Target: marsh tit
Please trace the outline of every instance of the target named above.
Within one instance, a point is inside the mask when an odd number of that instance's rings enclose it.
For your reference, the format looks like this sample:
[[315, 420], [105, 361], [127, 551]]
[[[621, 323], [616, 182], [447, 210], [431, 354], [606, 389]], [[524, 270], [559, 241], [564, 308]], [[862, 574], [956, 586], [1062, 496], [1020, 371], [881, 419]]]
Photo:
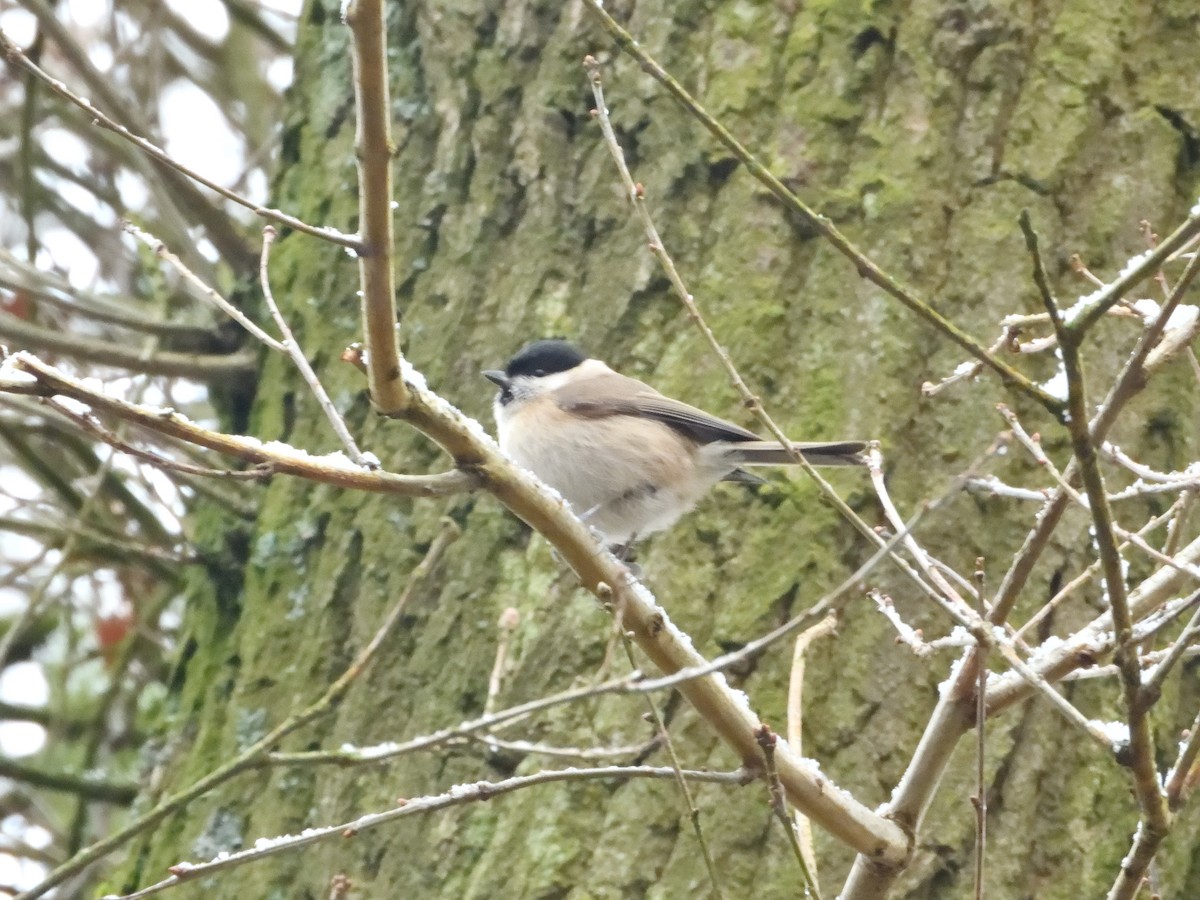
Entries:
[[[794, 464], [793, 458], [777, 441], [764, 441], [750, 431], [664, 395], [640, 381], [619, 374], [599, 359], [589, 358], [565, 340], [539, 340], [524, 347], [508, 363], [504, 371], [489, 370], [481, 373], [501, 389], [493, 404], [500, 446], [510, 457], [561, 493], [580, 517], [601, 534], [608, 546], [620, 546], [667, 528], [687, 512], [720, 480], [762, 484], [741, 466]], [[793, 443], [812, 465], [863, 465], [866, 442], [846, 441], [827, 443]]]

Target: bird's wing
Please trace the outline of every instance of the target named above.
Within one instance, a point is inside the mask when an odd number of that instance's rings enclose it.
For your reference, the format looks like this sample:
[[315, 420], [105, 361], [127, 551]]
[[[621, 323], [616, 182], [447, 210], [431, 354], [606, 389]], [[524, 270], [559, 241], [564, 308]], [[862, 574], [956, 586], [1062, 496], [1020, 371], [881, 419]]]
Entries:
[[565, 385], [553, 393], [560, 409], [582, 416], [599, 418], [608, 416], [625, 415], [656, 420], [661, 422], [701, 444], [722, 441], [739, 442], [759, 439], [757, 435], [735, 424], [710, 415], [702, 410], [665, 396], [642, 382], [616, 373], [607, 373]]

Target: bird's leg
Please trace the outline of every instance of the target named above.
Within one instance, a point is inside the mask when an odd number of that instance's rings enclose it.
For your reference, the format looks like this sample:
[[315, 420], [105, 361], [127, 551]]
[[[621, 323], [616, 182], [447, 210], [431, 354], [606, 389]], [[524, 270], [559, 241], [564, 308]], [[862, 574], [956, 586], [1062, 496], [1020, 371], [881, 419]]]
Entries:
[[622, 562], [627, 562], [632, 561], [634, 544], [637, 539], [637, 534], [633, 533], [625, 543], [610, 545], [608, 549], [612, 552], [615, 557]]
[[609, 549], [617, 559], [623, 563], [633, 577], [640, 580], [643, 573], [641, 566], [636, 561], [634, 554], [634, 545], [638, 537], [636, 533], [630, 536], [629, 540], [621, 544], [609, 546]]

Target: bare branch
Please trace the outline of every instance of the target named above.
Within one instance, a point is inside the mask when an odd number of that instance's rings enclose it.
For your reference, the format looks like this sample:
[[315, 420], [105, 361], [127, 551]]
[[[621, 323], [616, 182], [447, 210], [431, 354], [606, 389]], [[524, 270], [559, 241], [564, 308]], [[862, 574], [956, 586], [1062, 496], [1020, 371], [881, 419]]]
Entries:
[[131, 445], [116, 433], [104, 427], [91, 414], [83, 414], [53, 398], [45, 398], [45, 402], [62, 415], [88, 434], [119, 451], [167, 471], [175, 472], [209, 478], [225, 478], [235, 480], [264, 481], [274, 473], [269, 465], [256, 467], [249, 470], [228, 470], [209, 468], [174, 460], [157, 453], [145, 450]]
[[[1105, 612], [1063, 640], [1035, 654], [1030, 663], [1031, 668], [1049, 682], [1057, 681], [1076, 669], [1093, 665], [1115, 647], [1111, 612]], [[1185, 576], [1175, 568], [1161, 568], [1129, 593], [1131, 615], [1138, 620], [1161, 606], [1177, 592]], [[999, 677], [988, 689], [989, 717], [1004, 708], [1029, 696], [1030, 688], [1016, 672]], [[1177, 557], [1189, 563], [1200, 559], [1200, 537], [1178, 551]], [[1176, 613], [1186, 610], [1200, 595], [1194, 593], [1177, 601], [1179, 608]]]
[[409, 399], [402, 376], [398, 343], [393, 264], [392, 157], [394, 150], [390, 129], [392, 115], [387, 70], [387, 38], [382, 0], [351, 0], [345, 7], [345, 17], [352, 36], [356, 115], [356, 148], [359, 194], [359, 224], [362, 240], [358, 248], [362, 315], [371, 400], [383, 415], [398, 415], [408, 406]]
[[[1065, 324], [1079, 337], [1137, 284], [1154, 274], [1183, 247], [1200, 235], [1200, 212], [1195, 212], [1155, 248], [1130, 260], [1117, 279], [1101, 288], [1093, 294], [1080, 299], [1077, 310], [1073, 309]], [[1196, 258], [1189, 263], [1188, 268], [1193, 268]]]
[[[1135, 789], [1142, 812], [1144, 827], [1154, 834], [1166, 833], [1168, 812], [1159, 787], [1153, 736], [1141, 686], [1141, 669], [1133, 636], [1133, 625], [1122, 563], [1114, 529], [1114, 522], [1088, 419], [1089, 405], [1079, 345], [1086, 328], [1087, 315], [1080, 316], [1075, 325], [1068, 325], [1049, 291], [1038, 251], [1038, 239], [1027, 213], [1023, 212], [1019, 221], [1034, 263], [1034, 275], [1059, 341], [1068, 390], [1068, 418], [1065, 424], [1071, 437], [1074, 458], [1084, 486], [1093, 523], [1093, 539], [1097, 547], [1116, 635], [1115, 662], [1121, 671], [1130, 735], [1131, 761]], [[1141, 872], [1132, 874], [1140, 882]]]
[[[979, 660], [976, 690], [976, 714], [975, 725], [977, 734], [976, 751], [976, 795], [972, 800], [976, 815], [976, 830], [974, 888], [975, 900], [983, 900], [986, 851], [987, 818], [986, 745], [986, 723], [987, 647], [980, 642], [977, 649]], [[984, 558], [977, 558], [975, 570], [977, 607], [976, 611], [982, 620], [986, 615]]]
[[1179, 754], [1175, 763], [1165, 779], [1165, 790], [1171, 810], [1177, 810], [1187, 798], [1188, 794], [1196, 781], [1195, 765], [1200, 753], [1200, 713], [1191, 725], [1185, 741], [1181, 744]]
[[773, 813], [782, 825], [786, 837], [795, 857], [806, 887], [817, 900], [821, 900], [819, 886], [813, 872], [809, 868], [799, 837], [797, 824], [788, 813], [786, 801], [774, 764], [774, 757], [778, 742], [777, 735], [764, 723], [759, 730], [759, 742], [763, 750], [770, 805]]
[[501, 614], [497, 624], [499, 634], [496, 653], [488, 683], [488, 690], [484, 708], [485, 715], [494, 711], [496, 701], [499, 695], [507, 664], [507, 655], [512, 636], [520, 621], [519, 611], [512, 607], [507, 607]]
[[[217, 872], [325, 840], [352, 837], [363, 831], [412, 815], [490, 799], [494, 797], [542, 784], [612, 778], [638, 778], [671, 779], [676, 777], [675, 771], [668, 767], [630, 766], [607, 766], [546, 771], [493, 782], [479, 782], [455, 786], [442, 794], [401, 800], [397, 808], [383, 812], [368, 814], [341, 824], [306, 829], [302, 834], [260, 839], [253, 848], [223, 855], [205, 863], [181, 863], [171, 867], [172, 877], [127, 895], [108, 895], [104, 900], [138, 900], [183, 883], [210, 876]], [[740, 786], [746, 782], [746, 773], [741, 770], [726, 772], [686, 770], [683, 776], [692, 781]]]
[[172, 409], [150, 408], [106, 395], [27, 353], [17, 353], [8, 358], [5, 368], [32, 376], [31, 381], [6, 379], [0, 373], [0, 391], [36, 396], [65, 396], [86, 404], [92, 408], [156, 432], [256, 464], [270, 466], [273, 471], [338, 486], [374, 492], [429, 497], [458, 493], [478, 487], [478, 480], [468, 472], [454, 471], [436, 475], [409, 476], [370, 470], [354, 465], [340, 453], [319, 457], [277, 442], [264, 443], [253, 438], [223, 434], [203, 428]]
[[622, 49], [638, 61], [644, 71], [657, 81], [720, 142], [725, 146], [747, 167], [747, 171], [787, 207], [800, 215], [854, 265], [858, 274], [880, 288], [941, 333], [998, 374], [1006, 384], [1011, 384], [1056, 415], [1062, 411], [1062, 402], [1035, 385], [1025, 375], [1009, 366], [993, 355], [981, 344], [939, 314], [932, 307], [886, 273], [860, 251], [825, 217], [811, 209], [780, 181], [644, 50], [641, 44], [637, 41], [609, 15], [601, 0], [584, 0], [585, 5]]

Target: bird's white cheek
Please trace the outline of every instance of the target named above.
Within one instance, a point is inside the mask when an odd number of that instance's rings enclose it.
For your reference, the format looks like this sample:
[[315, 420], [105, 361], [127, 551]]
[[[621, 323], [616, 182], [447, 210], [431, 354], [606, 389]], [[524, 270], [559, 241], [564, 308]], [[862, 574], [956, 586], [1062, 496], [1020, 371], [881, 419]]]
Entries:
[[520, 414], [519, 403], [512, 402], [502, 405], [498, 401], [493, 408], [497, 427], [497, 440], [500, 447], [507, 455], [526, 467], [530, 467], [531, 463], [527, 445], [532, 441], [537, 444], [537, 435], [530, 432], [531, 423], [526, 415], [521, 423], [516, 422]]
[[511, 430], [509, 426], [509, 415], [505, 406], [497, 399], [493, 405], [493, 415], [497, 428], [497, 436], [498, 442], [502, 449], [508, 452], [511, 436]]

